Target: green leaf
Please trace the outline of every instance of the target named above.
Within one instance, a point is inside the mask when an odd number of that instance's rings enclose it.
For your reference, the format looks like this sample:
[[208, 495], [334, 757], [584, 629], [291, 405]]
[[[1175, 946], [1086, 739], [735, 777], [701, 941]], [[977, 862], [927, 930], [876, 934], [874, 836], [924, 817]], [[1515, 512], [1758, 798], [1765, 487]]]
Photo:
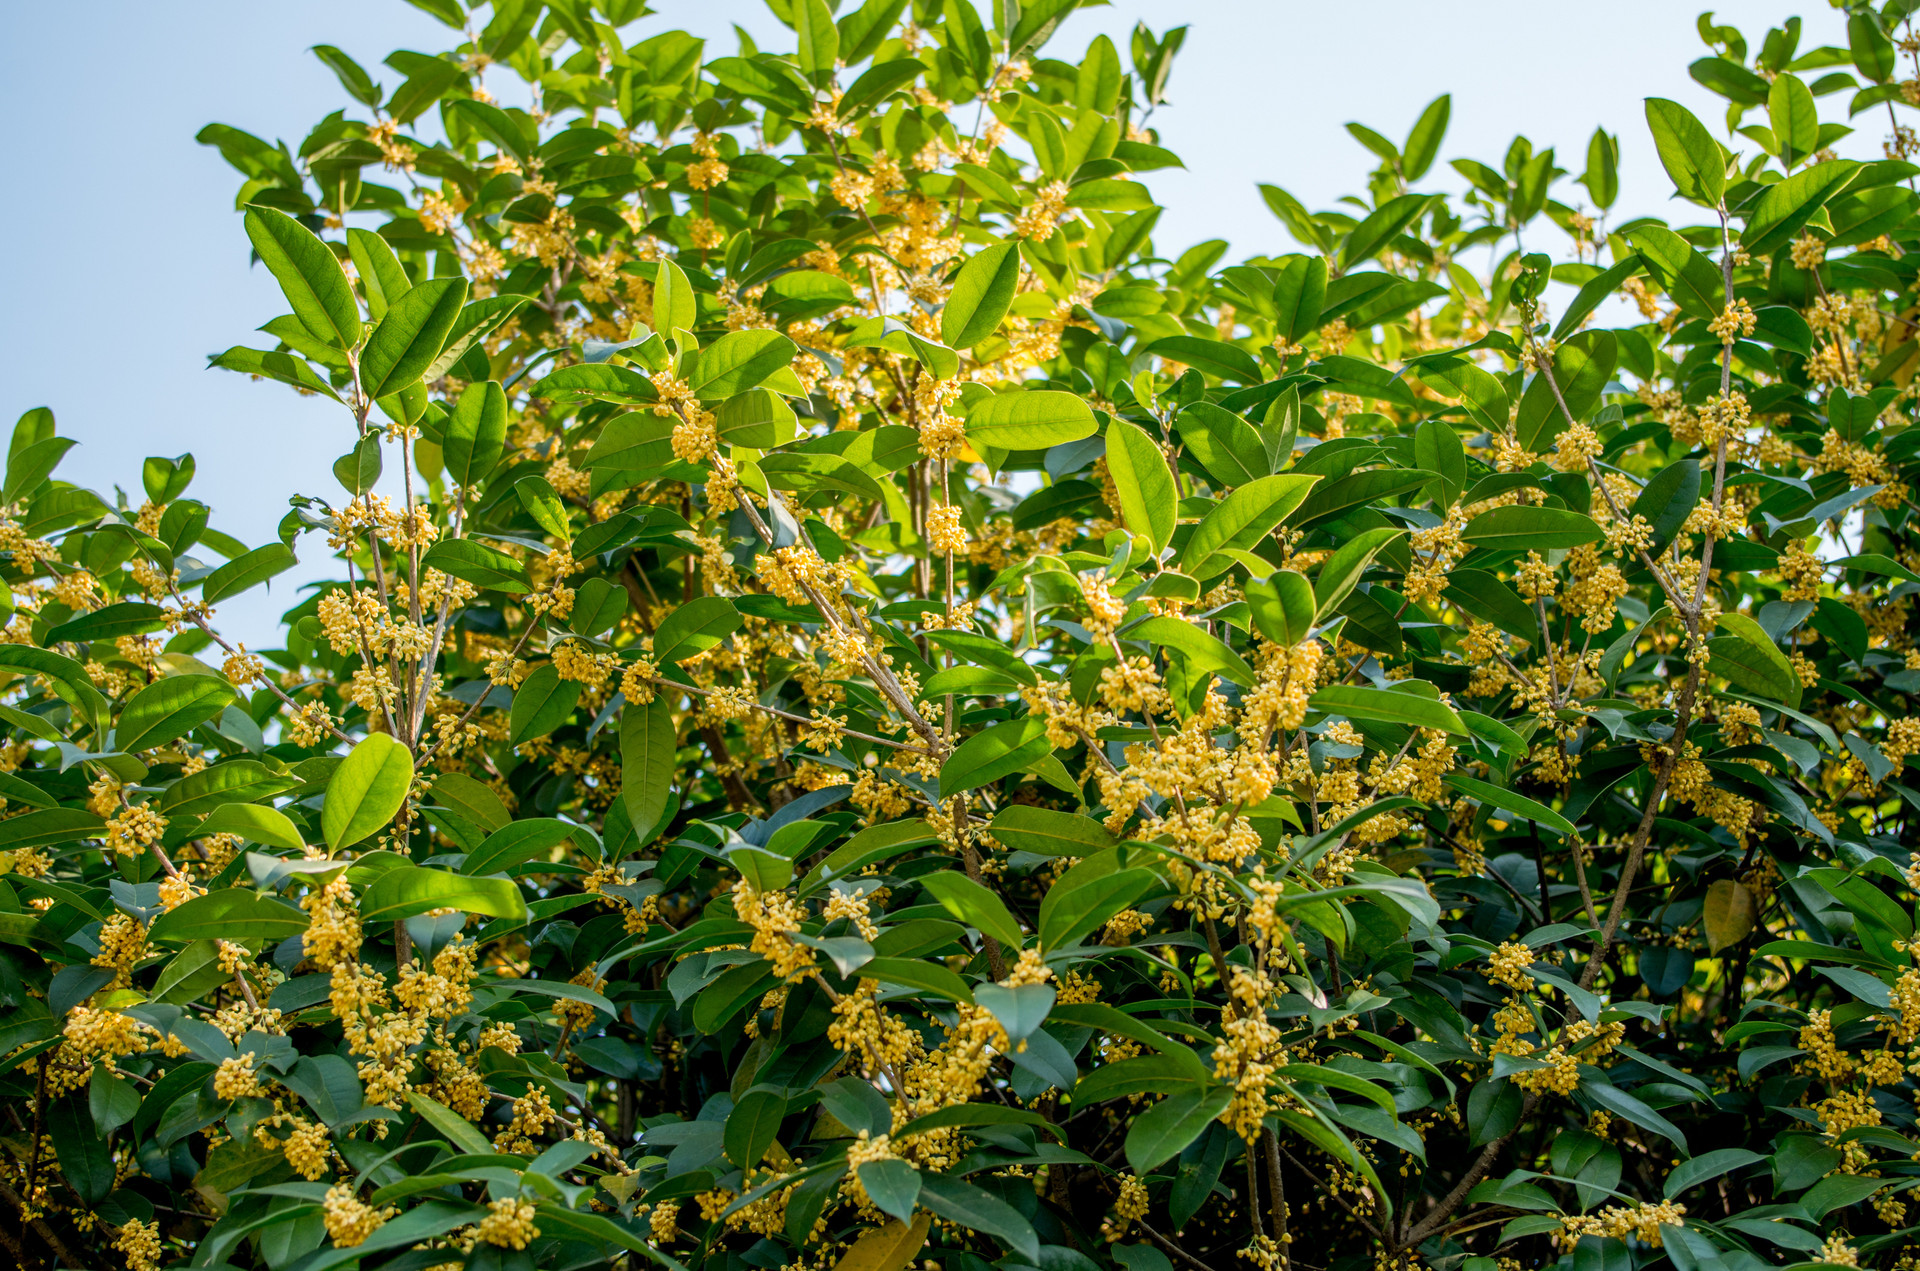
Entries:
[[1017, 1044], [1031, 1037], [1044, 1023], [1056, 1000], [1056, 990], [1049, 984], [1026, 984], [1015, 986], [989, 983], [978, 986], [974, 994], [976, 1003], [990, 1012], [1006, 1032], [1010, 1041]]
[[1646, 116], [1661, 161], [1681, 197], [1710, 208], [1720, 205], [1725, 188], [1725, 160], [1721, 148], [1695, 116], [1685, 107], [1671, 100], [1649, 97], [1646, 101]]
[[412, 283], [387, 241], [374, 231], [353, 227], [346, 231], [349, 254], [360, 280], [371, 316], [377, 321], [384, 317], [389, 307], [411, 289]]
[[[798, 115], [805, 115], [809, 107], [809, 95], [805, 83], [797, 77], [790, 66], [772, 65], [742, 57], [731, 57], [712, 60], [702, 68], [729, 91], [773, 107], [778, 110]], [[660, 329], [664, 331], [674, 329], [661, 322]]]
[[558, 818], [534, 818], [514, 822], [490, 834], [480, 846], [469, 854], [461, 872], [476, 876], [483, 876], [506, 871], [516, 866], [546, 855], [555, 847], [573, 838], [580, 828]]
[[[1309, 700], [1311, 709], [1348, 718], [1434, 729], [1466, 737], [1470, 732], [1454, 710], [1436, 698], [1416, 692], [1351, 685], [1330, 685], [1317, 690]], [[1418, 685], [1419, 681], [1401, 681]]]
[[1682, 459], [1663, 468], [1648, 481], [1633, 504], [1630, 515], [1645, 518], [1653, 530], [1653, 540], [1646, 548], [1647, 553], [1657, 559], [1672, 541], [1698, 503], [1702, 484], [1700, 463], [1691, 459]]
[[1457, 569], [1450, 572], [1445, 597], [1467, 614], [1525, 641], [1536, 642], [1541, 636], [1536, 611], [1497, 575], [1478, 569]]
[[1222, 487], [1239, 487], [1270, 473], [1269, 458], [1262, 438], [1243, 418], [1210, 403], [1198, 402], [1183, 409], [1174, 422], [1184, 447]]
[[625, 616], [629, 603], [629, 596], [623, 588], [603, 578], [590, 578], [577, 589], [568, 624], [573, 631], [584, 635], [595, 636], [610, 630]]
[[1742, 246], [1755, 256], [1772, 256], [1788, 246], [1829, 201], [1844, 190], [1860, 171], [1860, 165], [1849, 161], [1831, 161], [1817, 164], [1778, 182], [1763, 187], [1760, 196], [1754, 202], [1741, 238]]
[[[422, 113], [464, 77], [461, 67], [454, 62], [437, 58], [423, 58], [412, 66], [408, 78], [388, 97], [387, 110], [393, 119], [403, 124], [408, 123]], [[436, 8], [457, 6], [458, 0], [408, 0], [425, 8], [429, 4]], [[458, 30], [461, 22], [452, 23]]]
[[1497, 508], [1476, 517], [1462, 530], [1462, 539], [1474, 546], [1511, 552], [1542, 551], [1572, 547], [1601, 540], [1605, 534], [1590, 517], [1564, 509], [1515, 505]]
[[795, 0], [792, 9], [797, 35], [797, 57], [802, 72], [819, 83], [832, 74], [839, 51], [839, 34], [825, 0]]
[[1408, 494], [1420, 489], [1437, 478], [1438, 474], [1424, 470], [1381, 467], [1346, 474], [1325, 482], [1313, 490], [1289, 519], [1302, 526], [1329, 519], [1354, 508], [1373, 504], [1384, 499]]
[[141, 1097], [134, 1084], [102, 1066], [96, 1068], [89, 1082], [89, 1108], [96, 1132], [103, 1138], [130, 1121], [140, 1110], [142, 1103]]
[[946, 1175], [923, 1171], [920, 1203], [934, 1214], [965, 1229], [994, 1236], [1005, 1242], [1029, 1265], [1040, 1260], [1039, 1242], [1030, 1223], [1016, 1209], [983, 1190]]
[[441, 908], [452, 908], [465, 912], [525, 920], [528, 910], [517, 885], [508, 879], [474, 877], [422, 866], [404, 865], [385, 872], [367, 887], [360, 904], [360, 917], [366, 921], [403, 919]]
[[714, 647], [742, 626], [744, 620], [732, 602], [722, 597], [707, 596], [694, 599], [675, 608], [659, 625], [654, 634], [654, 656], [656, 665], [663, 666], [681, 663]]
[[327, 381], [321, 378], [307, 361], [288, 353], [256, 350], [242, 346], [236, 346], [209, 358], [209, 365], [249, 375], [272, 379], [340, 402], [340, 397]]
[[1596, 128], [1589, 142], [1587, 154], [1587, 170], [1579, 179], [1587, 188], [1595, 204], [1603, 210], [1611, 208], [1618, 196], [1619, 145], [1617, 136], [1608, 134], [1603, 128]]
[[857, 1174], [871, 1201], [877, 1209], [904, 1222], [911, 1221], [921, 1190], [921, 1175], [919, 1170], [907, 1161], [895, 1158], [866, 1161], [857, 1167]]
[[701, 400], [708, 401], [724, 399], [758, 386], [790, 365], [799, 348], [790, 338], [775, 331], [757, 329], [729, 332], [700, 352], [690, 379], [691, 385]]
[[507, 400], [501, 384], [492, 380], [468, 385], [463, 391], [446, 426], [443, 447], [443, 463], [449, 480], [463, 489], [469, 489], [484, 480], [494, 469], [504, 452], [507, 422]]
[[318, 44], [310, 50], [333, 71], [347, 92], [365, 105], [378, 107], [381, 98], [380, 89], [361, 66], [348, 55], [334, 45]]
[[940, 789], [942, 800], [1021, 771], [1051, 752], [1051, 744], [1047, 741], [1044, 720], [1032, 714], [992, 725], [962, 742], [941, 766]]
[[1663, 227], [1649, 223], [1634, 227], [1627, 232], [1627, 237], [1653, 277], [1687, 316], [1711, 322], [1719, 317], [1726, 303], [1723, 273], [1677, 234]]
[[791, 882], [794, 874], [794, 862], [786, 856], [757, 847], [737, 845], [726, 850], [727, 859], [758, 892], [780, 891]]
[[449, 809], [483, 830], [498, 831], [511, 823], [511, 817], [499, 795], [486, 785], [467, 775], [458, 773], [441, 773], [433, 778], [429, 793], [434, 805]]
[[[532, 993], [553, 998], [584, 1003], [609, 1016], [617, 1016], [618, 1008], [603, 995], [594, 990], [557, 980], [542, 980], [519, 978], [503, 981], [514, 993]], [[497, 883], [504, 880], [487, 880]]]
[[1420, 180], [1431, 167], [1437, 156], [1450, 119], [1450, 95], [1443, 94], [1426, 107], [1411, 129], [1404, 147], [1401, 162], [1401, 174], [1408, 182]]
[[1280, 269], [1272, 287], [1271, 297], [1276, 316], [1277, 336], [1287, 344], [1298, 345], [1318, 329], [1327, 289], [1328, 270], [1325, 258], [1317, 256], [1293, 255]]
[[1184, 1090], [1167, 1096], [1134, 1118], [1124, 1143], [1125, 1155], [1136, 1174], [1144, 1175], [1160, 1164], [1179, 1154], [1201, 1134], [1233, 1101], [1233, 1088], [1222, 1086], [1209, 1089]]
[[16, 503], [35, 491], [48, 479], [66, 453], [78, 443], [75, 439], [54, 437], [34, 443], [9, 454], [3, 488], [0, 494], [8, 503]]
[[1507, 392], [1499, 379], [1464, 358], [1450, 358], [1442, 361], [1420, 363], [1416, 369], [1417, 376], [1426, 386], [1444, 395], [1460, 399], [1475, 421], [1492, 432], [1504, 431], [1509, 421], [1509, 401]]
[[1817, 106], [1811, 92], [1804, 82], [1789, 71], [1775, 75], [1768, 94], [1768, 118], [1776, 142], [1781, 148], [1781, 156], [1789, 168], [1797, 165], [1818, 149], [1820, 124]]
[[1166, 548], [1177, 520], [1177, 494], [1164, 452], [1142, 429], [1116, 418], [1108, 426], [1105, 439], [1107, 464], [1119, 497], [1125, 525], [1132, 533], [1148, 538], [1156, 558]]
[[178, 1005], [199, 1000], [214, 989], [230, 982], [231, 976], [219, 966], [220, 945], [217, 940], [194, 940], [172, 958], [161, 971], [153, 986], [152, 1001]]
[[105, 824], [100, 817], [84, 809], [57, 807], [8, 818], [0, 824], [0, 851], [43, 846], [97, 836], [103, 833]]
[[1040, 907], [1038, 931], [1041, 947], [1052, 952], [1074, 945], [1162, 884], [1160, 878], [1150, 870], [1138, 867], [1076, 880], [1077, 866], [1050, 888]]
[[1252, 688], [1256, 681], [1254, 672], [1244, 659], [1221, 640], [1189, 622], [1169, 616], [1153, 616], [1145, 619], [1124, 631], [1125, 638], [1171, 649], [1186, 657], [1195, 668], [1213, 673], [1247, 688]]
[[855, 119], [879, 105], [896, 92], [906, 88], [926, 72], [926, 65], [915, 58], [903, 57], [872, 65], [855, 79], [837, 105], [838, 118], [845, 120]]
[[539, 381], [532, 389], [534, 396], [547, 397], [577, 394], [586, 397], [622, 404], [652, 403], [658, 400], [658, 393], [647, 376], [631, 368], [604, 363], [583, 363], [559, 370]]
[[373, 489], [382, 471], [381, 436], [377, 431], [369, 431], [350, 452], [333, 462], [332, 471], [344, 489], [357, 498]]
[[385, 398], [415, 383], [438, 356], [466, 301], [465, 278], [434, 279], [417, 285], [394, 303], [370, 336], [360, 359], [360, 381], [364, 390], [375, 399]]
[[666, 808], [674, 776], [677, 729], [668, 693], [663, 692], [646, 705], [630, 702], [622, 710], [620, 738], [622, 784], [621, 796], [636, 832], [643, 834], [653, 831]]
[[[1020, 256], [1012, 244], [1002, 243], [989, 246], [969, 258], [956, 274], [941, 318], [940, 337], [943, 343], [955, 349], [970, 349], [993, 335], [1006, 315], [1017, 292], [1021, 270]], [[921, 69], [921, 63], [913, 62], [915, 69]]]
[[106, 1140], [94, 1130], [92, 1114], [78, 1095], [51, 1102], [46, 1108], [45, 1127], [64, 1178], [89, 1210], [105, 1200], [113, 1188], [116, 1172]]
[[467, 539], [441, 539], [430, 546], [422, 557], [422, 566], [436, 569], [482, 588], [513, 594], [527, 594], [533, 590], [521, 563], [505, 553]]
[[716, 413], [716, 430], [722, 440], [733, 445], [765, 450], [794, 440], [797, 432], [797, 417], [792, 407], [779, 395], [765, 388], [754, 388], [723, 402]]
[[1006, 451], [1040, 450], [1090, 437], [1098, 430], [1092, 410], [1076, 393], [1048, 390], [1024, 390], [999, 393], [974, 405], [966, 418], [966, 432], [970, 442]]
[[1042, 46], [1066, 17], [1082, 0], [1030, 0], [1019, 8], [1019, 15], [1007, 37], [1009, 56], [1017, 56]]
[[1176, 361], [1218, 378], [1251, 385], [1259, 383], [1262, 378], [1259, 365], [1252, 354], [1237, 346], [1217, 339], [1181, 335], [1164, 337], [1154, 342], [1144, 351], [1172, 361]]
[[1234, 490], [1198, 524], [1181, 553], [1184, 571], [1203, 582], [1236, 563], [1225, 549], [1250, 550], [1300, 506], [1319, 479], [1318, 475], [1285, 474], [1266, 476]]
[[94, 730], [104, 734], [108, 709], [105, 699], [94, 686], [81, 664], [51, 651], [25, 646], [0, 644], [0, 668], [27, 674], [37, 674], [46, 679], [60, 698], [72, 705]]
[[330, 851], [362, 841], [389, 824], [405, 802], [414, 776], [413, 758], [407, 748], [388, 734], [373, 733], [357, 744], [328, 778], [322, 814], [322, 832]]
[[1031, 805], [1013, 804], [995, 814], [991, 828], [994, 837], [1010, 851], [1024, 851], [1044, 857], [1086, 857], [1114, 846], [1116, 841], [1099, 820]]
[[1636, 1096], [1602, 1081], [1581, 1081], [1580, 1092], [1615, 1115], [1664, 1137], [1670, 1141], [1684, 1154], [1690, 1151], [1685, 1136], [1669, 1121], [1661, 1116]]
[[519, 479], [513, 486], [516, 499], [544, 532], [565, 543], [571, 539], [571, 529], [566, 508], [553, 488], [544, 478], [530, 475]]
[[724, 1149], [729, 1160], [744, 1169], [752, 1169], [758, 1165], [775, 1142], [781, 1122], [787, 1111], [786, 1100], [777, 1090], [763, 1088], [751, 1090], [738, 1101], [726, 1118], [724, 1134]]
[[1765, 630], [1752, 618], [1740, 613], [1726, 613], [1717, 618], [1717, 629], [1725, 633], [1708, 640], [1709, 670], [1723, 676], [1738, 687], [1767, 699], [1797, 708], [1800, 704], [1803, 687], [1791, 664]]
[[467, 127], [495, 145], [497, 149], [523, 163], [527, 161], [529, 154], [528, 138], [515, 118], [497, 106], [475, 99], [465, 99], [451, 102], [447, 108], [462, 120]]
[[1761, 1163], [1769, 1159], [1757, 1152], [1742, 1148], [1723, 1148], [1704, 1153], [1675, 1165], [1663, 1183], [1662, 1194], [1667, 1199], [1672, 1199], [1697, 1186], [1735, 1170]]
[[1417, 221], [1435, 201], [1437, 196], [1406, 194], [1387, 201], [1360, 221], [1341, 243], [1339, 262], [1342, 274], [1371, 258]]
[[257, 254], [281, 286], [297, 318], [314, 338], [343, 351], [359, 345], [363, 331], [358, 304], [331, 248], [286, 213], [255, 204], [246, 208], [244, 226]]
[[996, 940], [1010, 950], [1019, 951], [1024, 938], [1017, 922], [1002, 900], [994, 893], [965, 874], [951, 871], [942, 871], [924, 875], [918, 880], [939, 904], [965, 924]]
[[165, 625], [166, 610], [161, 606], [142, 602], [123, 602], [85, 613], [49, 629], [44, 642], [49, 645], [66, 642], [83, 643], [157, 631]]
[[202, 586], [202, 600], [211, 604], [246, 591], [293, 567], [298, 562], [292, 549], [284, 543], [275, 542], [253, 550], [214, 569], [205, 579]]
[[926, 960], [895, 957], [874, 957], [858, 968], [858, 976], [913, 989], [957, 1002], [973, 1003], [973, 996], [965, 982], [955, 973], [943, 965]]
[[255, 804], [231, 803], [215, 809], [195, 828], [196, 835], [207, 836], [219, 833], [238, 834], [243, 840], [295, 851], [304, 850], [304, 838], [289, 817], [272, 807]]
[[764, 456], [757, 465], [769, 484], [778, 489], [790, 489], [810, 493], [826, 490], [837, 491], [882, 503], [886, 501], [886, 491], [879, 482], [854, 462], [835, 454], [784, 452]]
[[1894, 45], [1884, 32], [1877, 17], [1870, 12], [1860, 12], [1849, 17], [1847, 25], [1849, 48], [1853, 64], [1866, 79], [1882, 85], [1891, 79], [1897, 60]]
[[158, 748], [190, 731], [199, 724], [217, 716], [236, 700], [237, 694], [225, 680], [209, 675], [179, 675], [152, 683], [135, 694], [123, 710], [115, 732], [115, 747], [129, 753]]
[[1435, 417], [1421, 422], [1413, 432], [1415, 467], [1436, 473], [1455, 491], [1465, 488], [1467, 472], [1464, 449], [1458, 433], [1450, 422]]
[[1537, 801], [1492, 784], [1456, 773], [1449, 773], [1445, 779], [1447, 785], [1489, 806], [1549, 828], [1568, 837], [1576, 837], [1578, 832], [1575, 826], [1564, 817]]
[[484, 339], [504, 325], [529, 301], [529, 297], [513, 295], [487, 297], [467, 303], [461, 310], [439, 353], [421, 376], [429, 384], [443, 377], [474, 348], [479, 347]]
[[514, 693], [510, 714], [509, 738], [512, 745], [517, 746], [535, 738], [546, 736], [561, 725], [577, 706], [583, 687], [579, 681], [561, 679], [554, 663], [546, 662], [532, 670]]
[[1565, 341], [1571, 333], [1577, 332], [1584, 321], [1599, 305], [1612, 296], [1628, 278], [1645, 268], [1637, 255], [1630, 254], [1582, 285], [1554, 328], [1553, 337], [1556, 341]]
[[52, 809], [58, 807], [57, 801], [37, 786], [9, 773], [0, 776], [0, 796], [41, 809]]
[[1554, 354], [1552, 383], [1543, 375], [1536, 375], [1521, 397], [1513, 430], [1522, 448], [1540, 454], [1574, 422], [1580, 422], [1593, 412], [1613, 375], [1618, 355], [1618, 344], [1611, 331], [1602, 329], [1580, 332], [1562, 343]]
[[494, 1154], [493, 1145], [489, 1139], [464, 1118], [443, 1104], [417, 1091], [407, 1091], [408, 1102], [425, 1121], [451, 1143], [468, 1155], [489, 1156]]
[[1378, 527], [1362, 532], [1341, 545], [1322, 565], [1315, 580], [1313, 611], [1315, 621], [1323, 621], [1334, 612], [1358, 583], [1379, 553], [1406, 532], [1393, 527]]
[[230, 941], [268, 940], [276, 941], [300, 934], [308, 927], [309, 917], [304, 911], [260, 893], [230, 886], [198, 896], [155, 918], [147, 933], [150, 943], [183, 944], [202, 939], [224, 939]]
[[1317, 608], [1313, 587], [1303, 575], [1291, 570], [1275, 571], [1269, 578], [1249, 580], [1244, 589], [1255, 627], [1272, 642], [1289, 647], [1300, 644], [1307, 639], [1316, 620]]

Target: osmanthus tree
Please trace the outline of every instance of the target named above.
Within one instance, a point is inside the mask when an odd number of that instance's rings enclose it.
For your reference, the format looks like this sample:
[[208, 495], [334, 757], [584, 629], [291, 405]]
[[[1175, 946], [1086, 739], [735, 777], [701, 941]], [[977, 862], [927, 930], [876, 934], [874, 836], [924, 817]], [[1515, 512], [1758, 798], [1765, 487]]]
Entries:
[[[1449, 101], [1429, 106], [1402, 145], [1352, 124], [1379, 162], [1362, 195], [1321, 213], [1263, 187], [1298, 251], [1228, 264], [1225, 242], [1165, 250], [1145, 174], [1179, 163], [1150, 132], [1183, 31], [1074, 41], [1072, 1], [774, 0], [792, 50], [712, 50], [628, 0], [414, 0], [451, 27], [447, 53], [394, 52], [380, 77], [322, 45], [350, 101], [292, 149], [219, 124], [201, 134], [244, 174], [236, 219], [290, 309], [213, 363], [337, 402], [341, 460], [301, 481], [278, 540], [252, 548], [212, 529], [188, 458], [146, 460], [139, 507], [54, 479], [68, 447], [44, 409], [23, 416], [7, 453], [0, 847], [0, 1249], [28, 1267], [700, 1268], [1209, 1271], [1388, 1267], [1745, 1270], [1784, 1263], [1910, 1267], [1920, 989], [1914, 942], [1916, 502], [1917, 50], [1904, 3], [1848, 6], [1846, 47], [1803, 48], [1798, 18], [1755, 43], [1705, 18], [1693, 78], [1729, 100], [1724, 129], [1655, 98], [1646, 121], [1678, 196], [1671, 219], [1615, 222], [1617, 138], [1596, 132], [1578, 181], [1522, 138], [1497, 163], [1453, 160], [1467, 194], [1434, 193]], [[283, 647], [249, 651], [222, 636], [216, 608], [292, 566], [298, 550], [339, 564], [287, 614]], [[1893, 128], [1880, 161], [1835, 158], [1845, 118]]]

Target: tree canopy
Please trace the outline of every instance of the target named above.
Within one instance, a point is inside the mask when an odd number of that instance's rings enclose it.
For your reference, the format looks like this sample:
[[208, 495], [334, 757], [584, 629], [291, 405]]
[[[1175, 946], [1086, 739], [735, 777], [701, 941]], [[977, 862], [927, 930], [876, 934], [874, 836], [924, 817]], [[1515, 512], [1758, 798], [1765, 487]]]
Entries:
[[[448, 27], [444, 52], [396, 51], [373, 70], [322, 44], [346, 102], [294, 146], [214, 123], [198, 135], [240, 172], [233, 242], [279, 282], [288, 308], [211, 364], [335, 403], [341, 459], [304, 474], [275, 540], [253, 547], [217, 530], [188, 455], [144, 460], [137, 504], [56, 477], [71, 446], [45, 408], [20, 418], [0, 481], [0, 1207], [0, 1249], [28, 1267], [745, 1271], [1168, 1271], [1913, 1268], [1920, 1022], [1916, 757], [1920, 308], [1919, 37], [1905, 0], [1846, 4], [1844, 45], [1809, 47], [1796, 17], [1755, 40], [1704, 15], [1691, 78], [1728, 102], [1724, 120], [1652, 97], [1644, 121], [1675, 195], [1667, 218], [1617, 218], [1619, 138], [1446, 162], [1450, 98], [1436, 98], [1401, 141], [1348, 124], [1377, 165], [1331, 210], [1261, 184], [1290, 252], [1161, 243], [1152, 173], [1181, 165], [1154, 131], [1186, 29], [1085, 39], [1072, 0], [769, 0], [792, 47], [719, 49], [650, 19], [644, 0], [412, 0]], [[221, 630], [219, 605], [286, 574], [303, 554], [336, 567], [286, 612], [278, 647], [248, 650]]]

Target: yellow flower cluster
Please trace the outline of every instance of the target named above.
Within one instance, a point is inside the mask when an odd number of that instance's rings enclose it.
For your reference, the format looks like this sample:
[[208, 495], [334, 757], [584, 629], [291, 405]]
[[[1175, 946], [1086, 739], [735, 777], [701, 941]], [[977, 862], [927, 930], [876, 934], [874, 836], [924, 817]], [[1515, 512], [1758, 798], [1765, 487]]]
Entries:
[[761, 893], [744, 876], [734, 884], [732, 893], [735, 912], [739, 919], [755, 929], [750, 948], [769, 961], [779, 978], [788, 981], [804, 977], [816, 967], [814, 950], [790, 940], [791, 935], [799, 932], [806, 913], [801, 906], [783, 891]]
[[512, 1198], [504, 1198], [491, 1202], [488, 1214], [476, 1225], [475, 1233], [477, 1240], [502, 1248], [524, 1250], [532, 1240], [539, 1236], [540, 1230], [535, 1223], [536, 1209], [532, 1203]]
[[1525, 945], [1512, 942], [1504, 942], [1489, 956], [1488, 965], [1483, 972], [1489, 980], [1522, 992], [1531, 991], [1535, 986], [1535, 980], [1525, 972], [1535, 961], [1534, 952]]
[[400, 1211], [395, 1207], [377, 1209], [360, 1201], [348, 1185], [338, 1184], [329, 1188], [323, 1202], [323, 1219], [328, 1236], [336, 1248], [358, 1247]]
[[1634, 1238], [1653, 1248], [1663, 1248], [1662, 1226], [1684, 1227], [1685, 1206], [1669, 1201], [1609, 1206], [1593, 1214], [1563, 1215], [1559, 1220], [1563, 1229], [1554, 1238], [1563, 1250], [1570, 1251], [1576, 1247], [1581, 1237], [1588, 1235], [1613, 1239]]
[[1285, 1059], [1280, 1030], [1266, 1018], [1267, 1006], [1275, 987], [1262, 973], [1234, 965], [1230, 970], [1232, 1005], [1222, 1018], [1223, 1039], [1212, 1054], [1216, 1079], [1233, 1084], [1234, 1097], [1218, 1119], [1250, 1144], [1260, 1132], [1263, 1120], [1273, 1106], [1270, 1082], [1273, 1071]]
[[166, 819], [145, 805], [137, 805], [126, 809], [107, 823], [105, 837], [108, 849], [123, 857], [139, 856], [145, 853], [147, 848], [161, 839], [168, 823]]

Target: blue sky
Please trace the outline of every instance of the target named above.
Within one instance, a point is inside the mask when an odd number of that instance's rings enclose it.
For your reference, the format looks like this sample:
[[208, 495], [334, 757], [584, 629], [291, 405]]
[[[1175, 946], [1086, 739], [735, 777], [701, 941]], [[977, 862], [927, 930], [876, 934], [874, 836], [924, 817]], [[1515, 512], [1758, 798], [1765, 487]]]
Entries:
[[[96, 0], [83, 18], [69, 6], [17, 3], [0, 7], [0, 113], [14, 121], [12, 197], [0, 201], [0, 236], [16, 245], [0, 312], [0, 425], [38, 404], [54, 408], [62, 434], [80, 440], [60, 472], [107, 495], [118, 482], [137, 503], [141, 457], [194, 452], [200, 473], [191, 492], [214, 507], [214, 525], [255, 545], [270, 539], [292, 493], [334, 493], [329, 466], [352, 440], [339, 407], [204, 367], [207, 354], [259, 338], [253, 329], [286, 309], [269, 275], [253, 267], [233, 201], [238, 177], [193, 135], [211, 120], [296, 144], [322, 116], [349, 103], [334, 78], [307, 50], [316, 43], [338, 44], [372, 70], [391, 49], [440, 50], [454, 33], [402, 0], [335, 0], [324, 7], [263, 0]], [[1290, 247], [1254, 189], [1262, 181], [1284, 185], [1314, 208], [1361, 187], [1371, 159], [1340, 125], [1357, 119], [1398, 140], [1434, 95], [1453, 93], [1453, 120], [1441, 158], [1476, 157], [1496, 164], [1517, 128], [1577, 174], [1596, 123], [1621, 136], [1623, 193], [1613, 217], [1667, 213], [1666, 186], [1641, 116], [1644, 96], [1676, 97], [1716, 126], [1724, 105], [1688, 80], [1684, 66], [1706, 52], [1694, 31], [1695, 7], [1675, 0], [1617, 0], [1604, 8], [1558, 0], [1386, 0], [1331, 5], [1294, 0], [1124, 0], [1074, 15], [1049, 50], [1071, 57], [1104, 30], [1124, 49], [1133, 23], [1192, 26], [1155, 124], [1188, 167], [1151, 178], [1166, 213], [1156, 237], [1163, 249], [1223, 236], [1240, 256]], [[759, 0], [666, 0], [631, 36], [681, 26], [710, 40], [710, 56], [733, 51], [735, 22], [772, 47], [785, 33]], [[274, 616], [295, 601], [294, 580], [327, 576], [317, 538], [298, 572], [222, 607], [218, 625], [257, 646], [274, 644]], [[1794, 8], [1744, 0], [1716, 8], [1716, 20], [1741, 26], [1752, 44]], [[1842, 20], [1823, 3], [1803, 3], [1803, 47], [1845, 40]], [[1877, 158], [1884, 117], [1868, 115], [1841, 153]], [[1459, 184], [1442, 162], [1425, 184], [1432, 189]], [[1827, 98], [1822, 113], [1845, 112], [1840, 98]]]

